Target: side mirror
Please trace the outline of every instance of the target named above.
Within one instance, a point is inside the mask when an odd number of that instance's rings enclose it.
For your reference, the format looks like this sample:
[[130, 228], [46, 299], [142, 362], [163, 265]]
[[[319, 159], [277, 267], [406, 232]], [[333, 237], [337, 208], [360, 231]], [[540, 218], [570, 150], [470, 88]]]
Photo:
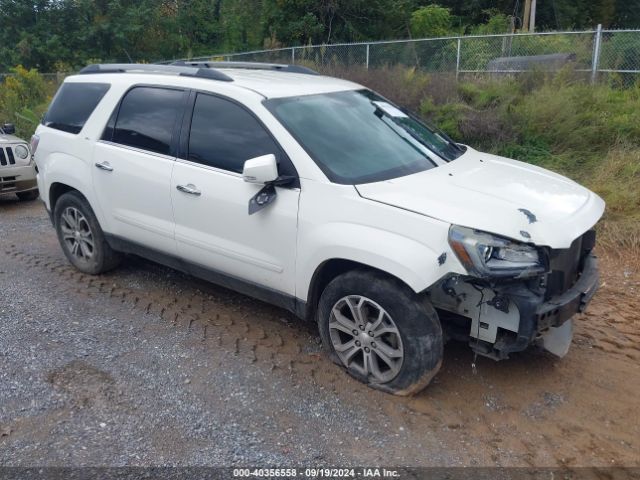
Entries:
[[266, 184], [275, 181], [278, 177], [278, 169], [276, 159], [274, 154], [268, 154], [245, 161], [242, 175], [245, 182], [257, 184]]
[[245, 182], [264, 186], [249, 200], [248, 210], [249, 216], [263, 209], [275, 201], [277, 196], [276, 187], [280, 187], [290, 185], [297, 178], [293, 176], [279, 176], [278, 171], [277, 162], [274, 154], [269, 154], [262, 156], [245, 161], [242, 175]]
[[10, 123], [5, 123], [2, 127], [3, 132], [8, 135], [16, 134], [15, 133], [15, 125]]

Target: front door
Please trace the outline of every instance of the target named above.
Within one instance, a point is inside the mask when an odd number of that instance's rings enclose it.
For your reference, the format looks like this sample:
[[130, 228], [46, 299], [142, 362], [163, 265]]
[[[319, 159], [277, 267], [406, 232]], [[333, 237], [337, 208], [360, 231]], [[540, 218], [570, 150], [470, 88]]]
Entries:
[[279, 162], [280, 173], [295, 173], [290, 163], [264, 126], [246, 109], [233, 101], [209, 94], [199, 93], [193, 97], [193, 110], [184, 128], [191, 127], [184, 142], [185, 152], [175, 163], [171, 184], [175, 223], [175, 236], [179, 255], [190, 263], [290, 295], [295, 295], [295, 263], [299, 188], [277, 188], [277, 197], [274, 203], [252, 215], [247, 214], [249, 201], [262, 187], [244, 182], [241, 174], [244, 163], [248, 159], [267, 154], [275, 154]]

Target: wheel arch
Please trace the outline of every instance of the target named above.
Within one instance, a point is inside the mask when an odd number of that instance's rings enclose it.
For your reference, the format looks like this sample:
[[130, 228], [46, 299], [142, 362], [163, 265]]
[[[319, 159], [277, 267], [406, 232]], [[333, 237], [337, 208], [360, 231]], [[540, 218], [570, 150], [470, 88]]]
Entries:
[[383, 269], [361, 262], [344, 258], [332, 258], [326, 260], [319, 265], [314, 272], [311, 278], [307, 294], [306, 307], [304, 311], [304, 316], [305, 320], [313, 321], [316, 315], [319, 301], [323, 291], [330, 282], [338, 276], [353, 270], [363, 270], [378, 273], [395, 280], [399, 282], [410, 290], [418, 293], [414, 288], [401, 278]]
[[53, 182], [49, 188], [49, 193], [48, 197], [50, 209], [52, 213], [59, 198], [66, 193], [73, 191], [77, 192], [81, 195], [86, 199], [86, 197], [81, 191], [76, 188], [65, 183], [59, 182]]
[[56, 202], [62, 195], [72, 190], [78, 191], [90, 205], [103, 228], [105, 226], [104, 217], [97, 203], [93, 189], [93, 181], [90, 163], [77, 156], [58, 152], [43, 155], [39, 161], [42, 165], [39, 175], [39, 185], [43, 199], [49, 211], [53, 214]]
[[296, 271], [296, 295], [301, 302], [305, 304], [305, 318], [313, 316], [322, 287], [338, 275], [354, 268], [364, 268], [381, 272], [409, 287], [416, 294], [422, 292], [434, 284], [445, 275], [452, 272], [465, 273], [464, 269], [451, 250], [447, 242], [448, 224], [434, 224], [432, 228], [424, 228], [424, 235], [419, 236], [425, 240], [419, 241], [416, 232], [411, 232], [411, 236], [370, 226], [343, 222], [321, 226], [308, 230], [298, 242], [300, 248], [297, 254]]

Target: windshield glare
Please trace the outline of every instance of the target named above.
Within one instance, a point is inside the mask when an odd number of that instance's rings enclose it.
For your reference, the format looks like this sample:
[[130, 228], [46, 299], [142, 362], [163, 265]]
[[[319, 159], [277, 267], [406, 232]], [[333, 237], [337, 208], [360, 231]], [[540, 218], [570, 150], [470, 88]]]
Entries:
[[463, 154], [464, 149], [453, 142], [444, 134], [406, 114], [381, 97], [368, 90], [360, 90], [274, 99], [265, 102], [268, 108], [300, 143], [332, 182], [344, 184], [356, 184], [380, 181], [420, 172], [437, 166], [439, 161], [451, 161]]

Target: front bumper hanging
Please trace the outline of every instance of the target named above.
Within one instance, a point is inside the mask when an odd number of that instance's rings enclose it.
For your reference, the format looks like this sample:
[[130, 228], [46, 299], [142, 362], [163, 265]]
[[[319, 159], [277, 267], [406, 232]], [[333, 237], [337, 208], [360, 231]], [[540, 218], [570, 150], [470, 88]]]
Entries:
[[499, 339], [494, 346], [499, 358], [507, 358], [509, 353], [525, 350], [541, 333], [551, 328], [561, 327], [564, 323], [576, 314], [584, 311], [599, 286], [599, 274], [596, 257], [589, 253], [584, 259], [583, 270], [575, 284], [565, 292], [546, 301], [524, 286], [516, 286], [504, 292], [517, 306], [520, 313], [520, 323], [516, 337], [508, 339]]

